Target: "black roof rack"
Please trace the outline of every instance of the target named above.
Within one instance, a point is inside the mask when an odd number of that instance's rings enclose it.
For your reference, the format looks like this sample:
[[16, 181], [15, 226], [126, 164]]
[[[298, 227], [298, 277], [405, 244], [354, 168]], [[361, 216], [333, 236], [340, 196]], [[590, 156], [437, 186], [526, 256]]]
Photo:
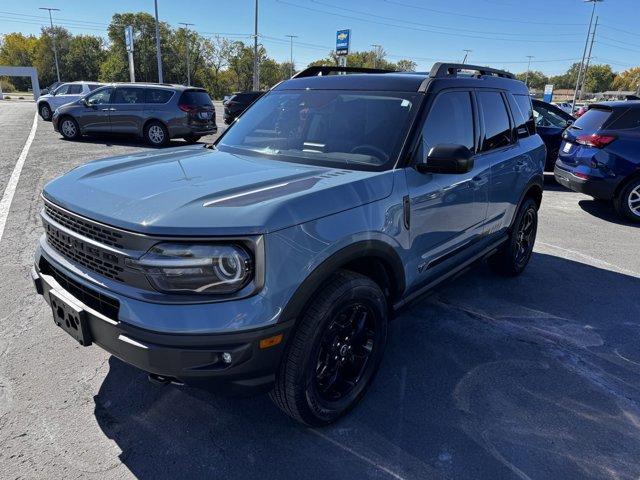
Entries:
[[502, 70], [481, 66], [465, 64], [437, 62], [433, 66], [429, 75], [432, 78], [440, 78], [444, 77], [457, 76], [459, 71], [464, 70], [477, 71], [479, 75], [495, 76], [504, 78], [515, 79], [515, 75], [509, 72]]
[[371, 68], [351, 67], [331, 66], [311, 66], [295, 74], [292, 78], [299, 78], [328, 75], [332, 73], [345, 73], [347, 74], [354, 73], [379, 74], [384, 73], [393, 73], [392, 70], [377, 69]]

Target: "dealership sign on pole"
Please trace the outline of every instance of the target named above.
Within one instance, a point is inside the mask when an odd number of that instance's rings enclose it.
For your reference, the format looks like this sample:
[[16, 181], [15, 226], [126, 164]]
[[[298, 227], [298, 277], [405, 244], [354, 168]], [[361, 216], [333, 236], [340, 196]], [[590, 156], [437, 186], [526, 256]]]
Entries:
[[339, 57], [340, 65], [342, 66], [346, 66], [346, 58], [349, 53], [350, 45], [350, 29], [345, 29], [341, 30], [338, 30], [336, 34], [336, 53]]
[[133, 58], [134, 44], [133, 27], [128, 25], [125, 29], [125, 42], [126, 50], [128, 54], [128, 59], [130, 74], [130, 80], [133, 84], [135, 81], [134, 62]]
[[552, 101], [554, 86], [555, 85], [547, 84], [549, 85], [545, 85], [544, 90], [543, 101], [544, 101], [548, 103]]

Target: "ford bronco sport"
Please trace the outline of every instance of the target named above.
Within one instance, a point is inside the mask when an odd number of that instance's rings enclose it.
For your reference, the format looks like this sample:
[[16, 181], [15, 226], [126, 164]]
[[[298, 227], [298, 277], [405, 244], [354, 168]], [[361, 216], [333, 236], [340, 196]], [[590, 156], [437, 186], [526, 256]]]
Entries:
[[45, 230], [38, 247], [32, 273], [36, 289], [51, 306], [55, 323], [83, 345], [95, 344], [148, 373], [151, 380], [241, 393], [264, 391], [290, 416], [309, 425], [324, 425], [337, 419], [361, 399], [379, 367], [387, 339], [388, 320], [396, 309], [486, 256], [498, 271], [510, 276], [522, 273], [532, 254], [542, 193], [545, 146], [535, 131], [528, 89], [508, 72], [470, 65], [436, 64], [429, 74], [391, 73], [334, 67], [312, 67], [279, 84], [255, 103], [211, 147], [183, 147], [158, 153], [148, 152], [93, 161], [45, 185], [42, 217]]

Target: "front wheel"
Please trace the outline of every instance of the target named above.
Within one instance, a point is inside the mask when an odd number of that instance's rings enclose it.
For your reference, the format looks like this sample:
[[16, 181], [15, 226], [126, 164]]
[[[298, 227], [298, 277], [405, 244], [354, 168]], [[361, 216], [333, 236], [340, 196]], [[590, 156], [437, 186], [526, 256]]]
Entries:
[[76, 121], [71, 117], [63, 117], [60, 121], [59, 129], [64, 138], [68, 140], [74, 140], [80, 137], [80, 130], [78, 125]]
[[637, 178], [628, 183], [614, 200], [614, 205], [618, 213], [625, 218], [634, 222], [640, 222], [640, 178]]
[[499, 250], [493, 256], [489, 258], [489, 263], [494, 270], [501, 274], [509, 276], [515, 276], [520, 274], [525, 268], [529, 261], [532, 254], [537, 233], [538, 217], [538, 211], [536, 202], [531, 198], [526, 198], [522, 204], [517, 214], [512, 231], [507, 242], [501, 246]]
[[46, 121], [50, 121], [52, 117], [52, 111], [50, 106], [46, 103], [42, 103], [39, 107], [39, 113], [42, 119]]
[[270, 395], [275, 404], [292, 418], [307, 425], [318, 426], [326, 425], [336, 420], [356, 405], [363, 396], [374, 377], [382, 358], [387, 338], [387, 309], [386, 298], [378, 285], [367, 277], [350, 271], [337, 271], [319, 291], [303, 315], [293, 337], [289, 342], [277, 376], [274, 388]]

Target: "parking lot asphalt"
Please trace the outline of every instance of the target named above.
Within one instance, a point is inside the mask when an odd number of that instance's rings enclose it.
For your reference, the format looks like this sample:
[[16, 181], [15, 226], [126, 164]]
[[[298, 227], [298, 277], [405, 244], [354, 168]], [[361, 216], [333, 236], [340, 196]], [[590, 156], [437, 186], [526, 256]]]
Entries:
[[[48, 306], [34, 292], [29, 275], [35, 244], [42, 231], [38, 215], [42, 205], [39, 194], [45, 182], [89, 160], [148, 148], [128, 139], [91, 139], [67, 143], [39, 118], [36, 136], [25, 161], [0, 247], [0, 477], [15, 479], [89, 478], [102, 479], [122, 478], [399, 479], [535, 479], [638, 478], [640, 471], [640, 228], [618, 220], [608, 205], [566, 190], [547, 179], [535, 252], [525, 273], [516, 279], [502, 279], [481, 264], [408, 307], [392, 322], [390, 341], [382, 367], [366, 398], [350, 415], [327, 429], [308, 429], [292, 423], [265, 397], [243, 399], [222, 397], [189, 388], [161, 387], [148, 383], [145, 374], [112, 357], [98, 347], [82, 348], [53, 323]], [[0, 194], [4, 189], [29, 132], [35, 107], [33, 103], [1, 102], [0, 107]]]

